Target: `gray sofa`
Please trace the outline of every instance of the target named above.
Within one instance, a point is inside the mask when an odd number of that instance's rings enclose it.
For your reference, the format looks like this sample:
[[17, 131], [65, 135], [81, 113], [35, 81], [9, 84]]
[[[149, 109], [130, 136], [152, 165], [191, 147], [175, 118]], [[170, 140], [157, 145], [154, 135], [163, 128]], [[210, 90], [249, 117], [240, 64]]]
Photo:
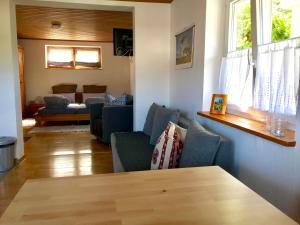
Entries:
[[[116, 173], [120, 172], [139, 171], [150, 170], [151, 164], [152, 154], [155, 146], [150, 144], [150, 137], [140, 130], [139, 132], [125, 132], [113, 133], [111, 136], [111, 143], [113, 159], [113, 166]], [[221, 167], [230, 173], [232, 169], [233, 157], [233, 150], [231, 141], [221, 136], [220, 145], [216, 154], [212, 165], [217, 165]], [[183, 117], [179, 117], [178, 125], [182, 127], [187, 129], [192, 120]]]

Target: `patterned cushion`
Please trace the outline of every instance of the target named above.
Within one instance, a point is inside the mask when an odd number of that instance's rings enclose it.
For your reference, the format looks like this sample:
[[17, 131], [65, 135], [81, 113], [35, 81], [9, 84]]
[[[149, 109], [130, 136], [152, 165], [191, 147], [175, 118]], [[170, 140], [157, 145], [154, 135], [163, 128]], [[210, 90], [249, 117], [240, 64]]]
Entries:
[[116, 99], [111, 93], [107, 92], [105, 95], [105, 102], [108, 104], [112, 104], [112, 102]]
[[175, 168], [179, 166], [179, 162], [181, 155], [183, 147], [183, 145], [187, 131], [186, 129], [182, 128], [175, 124], [171, 122], [169, 122], [168, 126], [158, 139], [157, 143], [153, 152], [151, 164], [151, 168], [152, 170], [161, 169], [166, 169]]
[[112, 100], [112, 105], [126, 105], [126, 101], [127, 97], [126, 94], [124, 94], [122, 95], [114, 100], [113, 102]]

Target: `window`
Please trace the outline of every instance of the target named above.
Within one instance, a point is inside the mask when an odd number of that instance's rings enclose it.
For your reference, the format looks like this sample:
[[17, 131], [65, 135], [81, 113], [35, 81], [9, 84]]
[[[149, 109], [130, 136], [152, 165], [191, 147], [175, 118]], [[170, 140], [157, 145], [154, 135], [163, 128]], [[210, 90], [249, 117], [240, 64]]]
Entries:
[[235, 1], [232, 3], [231, 12], [231, 17], [232, 19], [230, 25], [230, 39], [229, 37], [230, 43], [229, 50], [231, 51], [235, 51], [241, 49], [251, 48], [252, 44], [251, 29], [251, 11], [250, 0], [238, 0], [240, 1]]
[[236, 109], [240, 112], [250, 113], [254, 111], [262, 113], [261, 115], [272, 113], [288, 116], [295, 116], [296, 112], [297, 97], [299, 82], [300, 48], [300, 0], [236, 0], [230, 2], [229, 12], [228, 47], [228, 52], [222, 61], [220, 76], [220, 92], [228, 95], [229, 109]]
[[258, 41], [259, 44], [267, 44], [267, 43], [283, 41], [291, 38], [300, 37], [300, 1], [296, 0], [258, 0], [259, 9], [257, 13], [259, 15], [257, 23], [259, 36]]
[[91, 47], [65, 46], [61, 46], [45, 45], [46, 55], [46, 68], [75, 69], [101, 69], [102, 67], [101, 52], [101, 47]]

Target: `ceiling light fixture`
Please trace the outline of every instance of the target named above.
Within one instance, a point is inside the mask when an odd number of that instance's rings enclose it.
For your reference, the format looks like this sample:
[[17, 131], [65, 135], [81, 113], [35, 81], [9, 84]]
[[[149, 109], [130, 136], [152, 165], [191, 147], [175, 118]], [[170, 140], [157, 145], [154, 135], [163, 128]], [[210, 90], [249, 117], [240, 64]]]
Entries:
[[57, 21], [51, 21], [51, 25], [52, 29], [60, 29], [62, 25], [61, 26], [61, 22]]

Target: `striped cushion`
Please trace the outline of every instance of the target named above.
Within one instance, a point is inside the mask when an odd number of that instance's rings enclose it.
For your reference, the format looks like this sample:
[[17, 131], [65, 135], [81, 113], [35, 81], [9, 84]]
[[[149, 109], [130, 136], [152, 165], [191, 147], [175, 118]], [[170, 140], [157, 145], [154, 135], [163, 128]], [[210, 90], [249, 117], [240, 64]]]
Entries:
[[186, 134], [186, 129], [182, 128], [175, 124], [171, 122], [169, 122], [168, 126], [158, 139], [152, 156], [151, 167], [152, 170], [161, 169], [165, 169], [174, 168], [178, 167], [181, 155]]

